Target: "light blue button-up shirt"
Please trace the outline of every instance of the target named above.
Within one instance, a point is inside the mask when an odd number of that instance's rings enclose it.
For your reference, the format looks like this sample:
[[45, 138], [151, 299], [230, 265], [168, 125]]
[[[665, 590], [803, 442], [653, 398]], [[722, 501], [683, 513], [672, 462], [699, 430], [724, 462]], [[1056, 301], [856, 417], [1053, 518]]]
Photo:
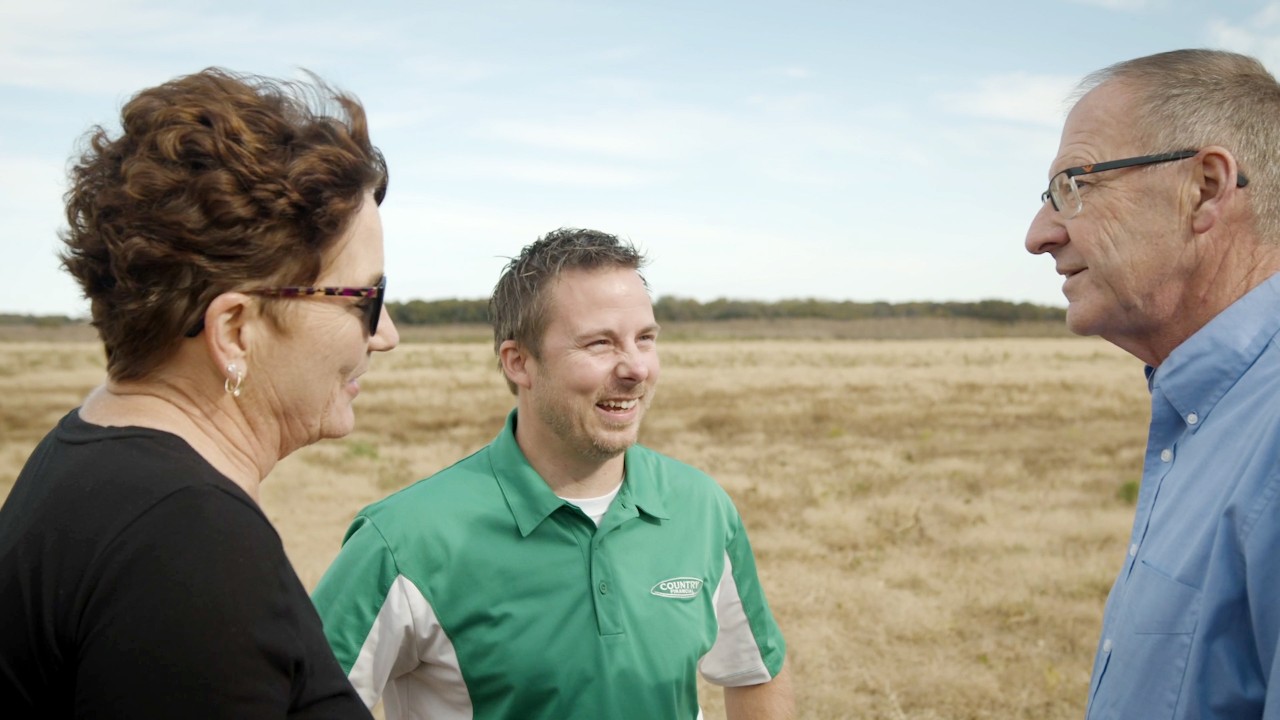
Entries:
[[1276, 662], [1280, 628], [1280, 402], [1280, 275], [1276, 275], [1240, 299], [1172, 352], [1158, 368], [1147, 370], [1152, 399], [1151, 423], [1135, 520], [1121, 569], [1108, 599], [1090, 685], [1088, 720], [1183, 719], [1280, 720], [1280, 667]]

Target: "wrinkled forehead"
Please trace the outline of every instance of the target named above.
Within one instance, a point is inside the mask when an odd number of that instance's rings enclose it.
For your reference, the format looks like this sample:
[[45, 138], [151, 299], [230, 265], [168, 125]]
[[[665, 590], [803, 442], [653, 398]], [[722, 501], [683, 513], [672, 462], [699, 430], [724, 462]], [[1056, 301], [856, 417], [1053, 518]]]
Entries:
[[1132, 95], [1122, 84], [1112, 81], [1094, 88], [1082, 96], [1069, 113], [1063, 127], [1058, 154], [1054, 164], [1054, 172], [1074, 165], [1111, 160], [1136, 150], [1136, 136], [1132, 111]]

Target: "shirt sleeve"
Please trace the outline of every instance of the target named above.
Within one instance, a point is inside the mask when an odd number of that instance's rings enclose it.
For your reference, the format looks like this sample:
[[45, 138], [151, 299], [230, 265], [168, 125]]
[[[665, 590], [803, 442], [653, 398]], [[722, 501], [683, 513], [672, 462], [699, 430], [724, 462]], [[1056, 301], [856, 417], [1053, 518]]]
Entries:
[[316, 617], [272, 527], [256, 508], [220, 489], [193, 486], [166, 497], [130, 523], [92, 564], [84, 580], [94, 585], [77, 630], [76, 715], [88, 717], [279, 718], [293, 711], [295, 717], [368, 717], [325, 648]]
[[1265, 683], [1263, 720], [1280, 720], [1280, 663], [1277, 656], [1280, 649], [1280, 607], [1275, 600], [1280, 594], [1280, 565], [1275, 561], [1280, 552], [1280, 523], [1275, 519], [1279, 501], [1276, 496], [1280, 488], [1280, 480], [1273, 476], [1267, 486], [1268, 494], [1251, 515], [1245, 526], [1243, 543], [1246, 569], [1246, 589], [1258, 659]]
[[714, 597], [718, 627], [717, 639], [712, 648], [699, 662], [699, 670], [708, 681], [716, 685], [737, 687], [768, 682], [781, 671], [785, 654], [785, 642], [768, 606], [758, 577], [754, 558], [746, 532], [739, 520], [725, 553], [725, 568]]
[[379, 701], [390, 681], [415, 669], [420, 664], [414, 606], [422, 604], [415, 588], [407, 588], [398, 571], [395, 559], [375, 524], [366, 517], [357, 517], [347, 534], [341, 550], [314, 590], [312, 598], [321, 616], [325, 633], [341, 667], [366, 705], [370, 708]]

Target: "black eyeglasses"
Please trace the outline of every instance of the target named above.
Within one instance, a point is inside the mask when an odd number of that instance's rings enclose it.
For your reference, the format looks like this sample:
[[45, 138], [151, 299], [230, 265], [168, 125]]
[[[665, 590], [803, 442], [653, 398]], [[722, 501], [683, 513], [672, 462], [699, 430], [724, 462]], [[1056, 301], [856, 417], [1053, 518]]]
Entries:
[[[1041, 195], [1041, 203], [1051, 202], [1055, 210], [1065, 214], [1065, 219], [1071, 219], [1082, 210], [1083, 204], [1075, 178], [1079, 176], [1124, 168], [1156, 164], [1186, 159], [1196, 156], [1200, 150], [1184, 150], [1173, 152], [1135, 157], [1069, 168], [1061, 171], [1051, 178], [1048, 189]], [[1237, 172], [1237, 187], [1243, 188], [1248, 184], [1248, 180], [1243, 173]]]
[[[250, 289], [242, 291], [247, 294], [281, 298], [301, 298], [317, 296], [355, 297], [365, 299], [356, 305], [361, 311], [370, 337], [376, 334], [383, 306], [386, 287], [386, 276], [383, 275], [376, 286], [362, 287], [272, 287]], [[202, 316], [195, 326], [186, 333], [186, 337], [197, 337], [204, 328], [204, 320]]]

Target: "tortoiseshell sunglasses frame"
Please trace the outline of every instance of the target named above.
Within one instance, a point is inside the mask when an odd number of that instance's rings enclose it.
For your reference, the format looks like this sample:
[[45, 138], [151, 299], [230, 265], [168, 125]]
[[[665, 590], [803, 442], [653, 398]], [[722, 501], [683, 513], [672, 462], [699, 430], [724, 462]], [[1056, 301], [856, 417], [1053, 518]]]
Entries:
[[[303, 298], [317, 296], [326, 296], [372, 298], [374, 302], [365, 307], [362, 312], [370, 338], [376, 334], [384, 302], [387, 276], [383, 275], [376, 286], [358, 287], [344, 287], [340, 286], [318, 287], [305, 286], [257, 288], [241, 291], [248, 294], [280, 298]], [[202, 316], [195, 326], [186, 333], [186, 337], [197, 337], [204, 328], [204, 320]]]

